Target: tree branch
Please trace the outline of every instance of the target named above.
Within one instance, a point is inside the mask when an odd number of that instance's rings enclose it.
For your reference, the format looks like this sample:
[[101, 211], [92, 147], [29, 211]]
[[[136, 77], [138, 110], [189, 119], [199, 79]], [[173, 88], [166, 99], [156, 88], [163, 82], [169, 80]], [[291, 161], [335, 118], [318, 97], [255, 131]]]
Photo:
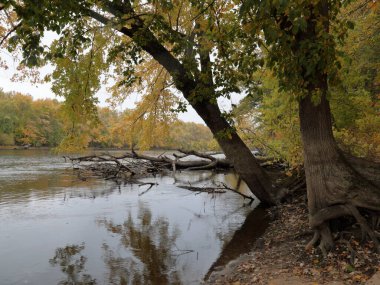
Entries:
[[22, 24], [22, 22], [18, 23], [17, 25], [13, 26], [11, 30], [5, 35], [4, 36], [1, 40], [0, 43], [0, 48], [3, 44], [11, 34], [17, 30]]
[[[195, 89], [196, 83], [192, 77], [191, 73], [187, 72], [183, 65], [161, 44], [149, 29], [144, 26], [144, 22], [140, 17], [136, 17], [136, 20], [131, 24], [131, 28], [123, 27], [119, 28], [113, 27], [118, 31], [131, 38], [144, 50], [163, 66], [170, 74], [173, 78], [177, 89], [182, 92], [186, 99], [190, 100], [191, 91]], [[87, 9], [86, 12], [89, 16], [105, 25], [113, 24], [111, 20], [95, 11]]]

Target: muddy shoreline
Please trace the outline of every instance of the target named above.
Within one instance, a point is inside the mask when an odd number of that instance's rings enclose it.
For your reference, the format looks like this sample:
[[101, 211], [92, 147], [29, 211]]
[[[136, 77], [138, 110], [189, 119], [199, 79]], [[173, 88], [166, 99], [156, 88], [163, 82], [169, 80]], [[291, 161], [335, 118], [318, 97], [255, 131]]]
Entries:
[[380, 269], [380, 256], [375, 252], [373, 243], [369, 241], [361, 241], [360, 236], [350, 229], [350, 233], [339, 236], [335, 234], [335, 247], [328, 255], [325, 260], [317, 247], [308, 253], [304, 247], [313, 236], [308, 224], [306, 188], [292, 200], [277, 207], [266, 210], [267, 217], [271, 219], [270, 224], [263, 235], [256, 240], [253, 249], [228, 264], [219, 270], [212, 273], [204, 284], [232, 284], [236, 285], [251, 284], [290, 284], [294, 285], [309, 284], [367, 284], [368, 280]]

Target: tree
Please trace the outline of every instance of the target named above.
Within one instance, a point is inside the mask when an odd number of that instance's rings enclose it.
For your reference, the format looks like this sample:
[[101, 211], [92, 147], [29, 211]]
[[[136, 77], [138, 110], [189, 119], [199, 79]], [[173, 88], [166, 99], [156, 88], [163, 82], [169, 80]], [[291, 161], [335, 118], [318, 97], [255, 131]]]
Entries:
[[4, 93], [0, 92], [0, 145], [20, 145], [29, 144], [33, 146], [57, 146], [62, 139], [63, 135], [62, 119], [60, 117], [60, 110], [61, 104], [54, 100], [39, 100], [33, 101], [31, 96], [18, 93]]
[[[346, 55], [340, 60], [342, 67], [339, 71], [341, 81], [340, 85], [330, 86], [329, 98], [332, 114], [333, 132], [340, 148], [350, 154], [374, 160], [380, 160], [380, 119], [378, 106], [379, 102], [376, 77], [379, 69], [379, 27], [376, 23], [376, 16], [379, 12], [377, 6], [361, 1], [357, 1], [342, 9], [340, 18], [354, 21], [356, 28], [349, 30], [346, 40], [341, 48]], [[290, 165], [296, 167], [303, 162], [302, 147], [300, 143], [297, 94], [289, 90], [280, 91], [277, 80], [266, 68], [256, 72], [257, 80], [262, 82], [261, 87], [261, 92], [244, 99], [234, 111], [234, 115], [238, 122], [238, 129], [242, 132], [244, 140], [248, 140], [252, 144], [263, 149], [269, 155], [286, 161]]]
[[[268, 205], [276, 203], [274, 189], [269, 178], [218, 107], [216, 101], [219, 96], [230, 96], [231, 92], [238, 91], [240, 82], [250, 83], [249, 75], [261, 61], [255, 57], [254, 46], [248, 55], [239, 48], [245, 44], [240, 32], [235, 1], [122, 1], [54, 1], [48, 0], [36, 2], [27, 0], [23, 1], [6, 0], [1, 7], [17, 15], [17, 20], [13, 25], [16, 29], [17, 35], [9, 39], [9, 47], [22, 46], [24, 60], [23, 64], [30, 66], [41, 64], [44, 60], [69, 57], [78, 62], [83, 62], [80, 54], [87, 54], [93, 30], [100, 29], [111, 36], [103, 48], [108, 47], [108, 54], [114, 69], [122, 72], [123, 77], [119, 85], [129, 86], [140, 79], [134, 76], [134, 67], [144, 60], [153, 59], [159, 63], [169, 75], [168, 81], [179, 91], [203, 119], [212, 132], [227, 157], [233, 164], [236, 170], [252, 191], [264, 203]], [[61, 36], [55, 48], [48, 51], [41, 45], [41, 39], [47, 29], [56, 32]]]
[[369, 227], [358, 209], [364, 209], [376, 211], [380, 211], [379, 166], [347, 156], [338, 148], [333, 136], [330, 106], [328, 99], [329, 93], [329, 86], [337, 82], [337, 74], [340, 66], [337, 44], [344, 41], [348, 28], [353, 23], [337, 18], [343, 1], [321, 1], [272, 1], [246, 1], [243, 10], [247, 15], [246, 24], [253, 33], [264, 33], [266, 46], [268, 50], [268, 58], [269, 64], [275, 72], [283, 89], [290, 90], [299, 94], [299, 114], [303, 146], [310, 218], [310, 224], [315, 231], [315, 235], [309, 245], [313, 245], [320, 240], [320, 247], [324, 253], [332, 246], [333, 241], [329, 225], [329, 220], [343, 216], [350, 215], [354, 216], [363, 229], [374, 241], [379, 248], [379, 244], [373, 231]]

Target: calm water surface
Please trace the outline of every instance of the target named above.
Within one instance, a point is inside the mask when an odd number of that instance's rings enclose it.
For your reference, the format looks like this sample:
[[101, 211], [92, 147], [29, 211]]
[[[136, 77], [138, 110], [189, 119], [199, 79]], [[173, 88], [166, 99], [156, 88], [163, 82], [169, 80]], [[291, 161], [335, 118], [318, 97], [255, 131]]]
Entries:
[[[70, 164], [45, 150], [0, 150], [0, 284], [151, 284], [199, 284], [205, 275], [243, 253], [251, 247], [255, 237], [264, 230], [266, 224], [259, 209], [252, 212], [255, 205], [247, 206], [241, 196], [231, 193], [212, 195], [204, 193], [198, 194], [176, 187], [184, 183], [198, 186], [209, 185], [216, 181], [222, 181], [235, 188], [238, 183], [235, 174], [217, 174], [210, 172], [182, 172], [173, 177], [146, 178], [143, 182], [158, 182], [157, 186], [145, 193], [147, 186], [127, 185], [117, 186], [112, 182], [94, 178], [86, 181], [78, 179]], [[247, 191], [246, 186], [241, 184], [240, 191]]]

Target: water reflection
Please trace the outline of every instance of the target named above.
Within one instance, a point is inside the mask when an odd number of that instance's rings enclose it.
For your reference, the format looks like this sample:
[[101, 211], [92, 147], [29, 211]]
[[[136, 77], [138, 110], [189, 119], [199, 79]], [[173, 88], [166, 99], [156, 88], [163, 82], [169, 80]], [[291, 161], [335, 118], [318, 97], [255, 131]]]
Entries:
[[179, 171], [173, 174], [172, 173], [173, 179], [174, 179], [173, 184], [187, 184], [185, 185], [192, 184], [198, 184], [204, 182], [209, 182], [213, 180], [216, 176], [216, 172], [212, 171]]
[[81, 255], [81, 253], [85, 247], [83, 243], [82, 245], [68, 245], [65, 247], [56, 249], [55, 256], [51, 259], [49, 261], [52, 266], [60, 266], [61, 271], [66, 275], [66, 279], [59, 281], [58, 285], [93, 285], [97, 284], [95, 279], [92, 278], [90, 274], [85, 274], [85, 264], [87, 260], [86, 256]]
[[0, 206], [10, 205], [16, 203], [28, 203], [37, 200], [60, 196], [63, 192], [67, 197], [73, 196], [78, 194], [84, 196], [89, 193], [84, 193], [83, 189], [90, 190], [100, 183], [94, 179], [84, 182], [79, 179], [72, 170], [71, 163], [65, 163], [64, 159], [60, 156], [54, 155], [48, 150], [41, 150], [0, 150]]
[[258, 238], [263, 235], [268, 226], [269, 222], [266, 213], [264, 209], [259, 207], [252, 211], [247, 217], [245, 221], [241, 227], [236, 230], [231, 240], [230, 240], [225, 244], [221, 253], [217, 260], [213, 264], [210, 268], [208, 272], [205, 276], [205, 281], [209, 278], [212, 273], [223, 269], [230, 261], [236, 259], [241, 255], [250, 252]]
[[120, 243], [126, 251], [126, 256], [120, 256], [105, 243], [103, 246], [105, 263], [109, 271], [109, 284], [180, 284], [180, 280], [175, 268], [176, 254], [172, 251], [179, 234], [178, 228], [170, 229], [168, 221], [161, 217], [153, 220], [151, 211], [142, 204], [139, 208], [138, 218], [134, 220], [130, 211], [126, 221], [122, 224], [114, 224], [112, 221], [104, 220], [97, 222], [106, 228], [109, 232], [117, 235], [120, 239]]
[[[61, 158], [42, 153], [36, 153], [23, 156], [21, 152], [13, 155], [2, 155], [0, 150], [0, 256], [8, 256], [0, 261], [0, 285], [17, 284], [91, 284], [184, 284], [199, 284], [210, 267], [218, 258], [223, 248], [232, 252], [240, 246], [229, 246], [230, 239], [240, 241], [233, 234], [243, 223], [245, 218], [254, 206], [244, 207], [244, 200], [236, 194], [229, 192], [212, 196], [206, 193], [196, 194], [175, 186], [190, 184], [197, 187], [210, 186], [220, 181], [249, 195], [245, 184], [238, 185], [238, 180], [235, 174], [222, 174], [209, 171], [189, 172], [177, 172], [174, 176], [158, 176], [140, 180], [159, 184], [146, 193], [146, 187], [135, 185], [119, 185], [99, 179], [80, 180], [70, 168], [70, 164], [65, 165]], [[255, 233], [257, 225], [253, 224], [248, 227]]]

